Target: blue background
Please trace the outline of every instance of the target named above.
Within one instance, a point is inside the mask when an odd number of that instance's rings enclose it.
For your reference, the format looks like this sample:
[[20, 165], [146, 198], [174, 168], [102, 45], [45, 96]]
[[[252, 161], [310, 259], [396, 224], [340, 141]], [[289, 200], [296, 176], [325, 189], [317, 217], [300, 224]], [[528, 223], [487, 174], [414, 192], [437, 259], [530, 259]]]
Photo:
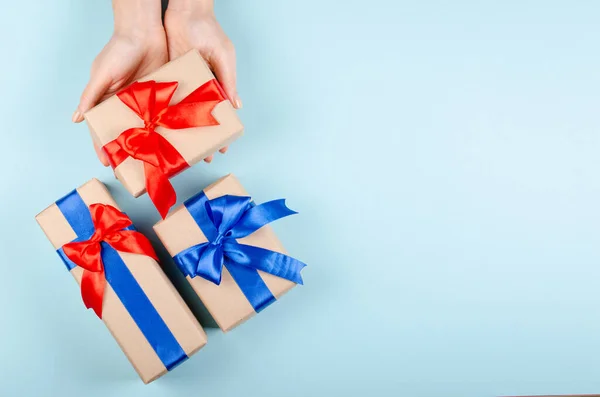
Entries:
[[[301, 214], [274, 225], [290, 252], [307, 263], [305, 282], [263, 313], [227, 335], [208, 327], [209, 345], [178, 369], [150, 385], [144, 386], [112, 338], [90, 310], [85, 312], [76, 286], [34, 220], [34, 215], [60, 196], [94, 176], [108, 183], [117, 200], [144, 232], [159, 219], [147, 197], [132, 199], [96, 159], [86, 127], [69, 122], [88, 77], [90, 64], [113, 30], [110, 1], [26, 1], [3, 4], [0, 116], [2, 120], [0, 266], [0, 396], [366, 396], [480, 396], [504, 394], [600, 393], [600, 292], [600, 214], [599, 23], [600, 6], [594, 1], [332, 1], [217, 1], [217, 16], [237, 47], [239, 84], [246, 135], [210, 165], [201, 164], [173, 180], [182, 200], [220, 176], [233, 171], [259, 202], [284, 196]], [[212, 323], [167, 260], [163, 264], [205, 325]]]

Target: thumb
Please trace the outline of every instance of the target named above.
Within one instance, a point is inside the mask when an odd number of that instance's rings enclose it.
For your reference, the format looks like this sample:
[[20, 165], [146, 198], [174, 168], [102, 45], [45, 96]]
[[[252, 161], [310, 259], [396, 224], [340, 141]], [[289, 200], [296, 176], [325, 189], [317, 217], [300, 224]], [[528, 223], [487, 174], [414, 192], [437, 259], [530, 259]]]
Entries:
[[110, 166], [109, 165], [109, 161], [107, 156], [103, 149], [98, 144], [94, 142], [94, 148], [98, 157], [98, 158], [102, 164], [106, 167]]
[[[100, 78], [96, 75], [93, 74], [90, 79], [81, 96], [79, 104], [77, 109], [73, 115], [72, 121], [76, 123], [83, 121], [83, 113], [84, 113], [96, 105], [109, 87], [110, 83], [109, 79], [105, 78]], [[105, 153], [98, 143], [94, 141], [94, 148], [99, 159], [104, 166], [108, 166], [109, 164], [108, 159]]]
[[81, 96], [79, 104], [72, 117], [72, 121], [76, 123], [83, 121], [83, 114], [97, 104], [110, 86], [110, 79], [102, 77], [97, 74], [92, 74], [92, 75]]
[[216, 77], [219, 82], [222, 86], [228, 98], [236, 109], [240, 109], [242, 107], [242, 103], [237, 92], [236, 85], [236, 57], [233, 45], [229, 44], [224, 49], [214, 56], [211, 63]]

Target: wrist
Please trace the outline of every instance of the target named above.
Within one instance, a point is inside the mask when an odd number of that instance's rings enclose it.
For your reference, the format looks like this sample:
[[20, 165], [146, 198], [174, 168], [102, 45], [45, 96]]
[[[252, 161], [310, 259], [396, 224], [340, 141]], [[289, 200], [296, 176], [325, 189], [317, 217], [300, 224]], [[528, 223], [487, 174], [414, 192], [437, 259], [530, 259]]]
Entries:
[[114, 35], [124, 36], [137, 39], [141, 39], [162, 29], [161, 6], [159, 0], [113, 0], [114, 26]]
[[214, 0], [169, 0], [167, 11], [169, 13], [174, 12], [178, 14], [182, 14], [191, 17], [198, 18], [210, 16], [214, 16]]

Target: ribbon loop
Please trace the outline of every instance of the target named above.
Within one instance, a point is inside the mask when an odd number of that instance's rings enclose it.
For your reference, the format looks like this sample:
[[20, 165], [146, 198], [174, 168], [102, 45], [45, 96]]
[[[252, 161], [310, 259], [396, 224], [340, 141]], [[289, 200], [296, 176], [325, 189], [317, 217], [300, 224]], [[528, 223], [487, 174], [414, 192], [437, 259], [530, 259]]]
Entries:
[[143, 82], [135, 82], [118, 93], [117, 94], [120, 100], [139, 116], [144, 122], [151, 122], [158, 116], [160, 112], [165, 110], [169, 105], [170, 101], [178, 86], [178, 82], [156, 82], [152, 80]]
[[63, 250], [66, 256], [77, 265], [90, 272], [103, 272], [103, 267], [100, 255], [101, 249], [99, 241], [93, 241], [98, 238], [93, 235], [90, 240], [79, 242], [72, 242], [64, 245]]
[[[224, 254], [222, 246], [209, 243], [204, 243], [189, 248], [181, 253], [181, 259], [184, 263], [181, 269], [186, 276], [194, 277], [199, 276], [217, 285], [221, 283], [222, 270], [224, 262]], [[198, 266], [199, 263], [203, 263], [203, 266]]]
[[176, 201], [176, 194], [169, 181], [170, 177], [190, 166], [179, 152], [160, 134], [155, 131], [156, 126], [171, 129], [181, 129], [217, 125], [218, 121], [211, 114], [217, 104], [225, 100], [225, 96], [217, 81], [213, 79], [202, 85], [177, 104], [169, 105], [178, 86], [178, 82], [157, 82], [152, 80], [143, 82], [135, 82], [117, 94], [120, 100], [144, 121], [144, 128], [131, 128], [124, 131], [114, 140], [103, 146], [111, 165], [114, 169], [128, 157], [144, 162], [144, 170], [146, 182], [146, 190], [162, 217], [165, 218], [170, 208]]
[[206, 209], [210, 218], [217, 229], [218, 233], [218, 236], [223, 236], [233, 228], [244, 214], [251, 206], [251, 197], [244, 197], [228, 195], [225, 195], [209, 201], [207, 204]]
[[96, 230], [95, 233], [98, 233], [101, 239], [108, 235], [116, 233], [123, 229], [132, 225], [131, 220], [124, 214], [112, 206], [101, 204], [92, 204], [89, 208], [94, 226]]

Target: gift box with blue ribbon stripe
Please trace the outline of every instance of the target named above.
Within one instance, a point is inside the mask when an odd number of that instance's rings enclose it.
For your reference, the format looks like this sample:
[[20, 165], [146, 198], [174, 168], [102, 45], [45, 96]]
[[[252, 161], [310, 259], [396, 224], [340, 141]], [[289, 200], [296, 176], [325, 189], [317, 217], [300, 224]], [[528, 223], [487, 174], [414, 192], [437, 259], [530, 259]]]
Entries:
[[296, 285], [302, 283], [301, 271], [305, 264], [287, 255], [282, 245], [269, 224], [278, 219], [295, 214], [281, 199], [259, 204], [255, 204], [234, 175], [227, 175], [189, 199], [166, 218], [154, 226], [155, 231], [216, 322], [223, 331], [228, 331], [267, 307]]
[[[36, 219], [55, 249], [67, 269], [81, 286], [81, 295], [86, 306], [93, 309], [95, 313], [105, 324], [143, 381], [147, 383], [170, 371], [205, 345], [207, 341], [206, 334], [181, 297], [163, 272], [156, 260], [152, 246], [144, 236], [137, 232], [126, 215], [121, 212], [106, 188], [100, 181], [93, 179], [55, 202], [39, 214]], [[91, 346], [89, 353], [81, 352], [86, 356], [98, 348]], [[73, 299], [81, 300], [74, 288]], [[49, 285], [50, 289], [60, 287]]]

